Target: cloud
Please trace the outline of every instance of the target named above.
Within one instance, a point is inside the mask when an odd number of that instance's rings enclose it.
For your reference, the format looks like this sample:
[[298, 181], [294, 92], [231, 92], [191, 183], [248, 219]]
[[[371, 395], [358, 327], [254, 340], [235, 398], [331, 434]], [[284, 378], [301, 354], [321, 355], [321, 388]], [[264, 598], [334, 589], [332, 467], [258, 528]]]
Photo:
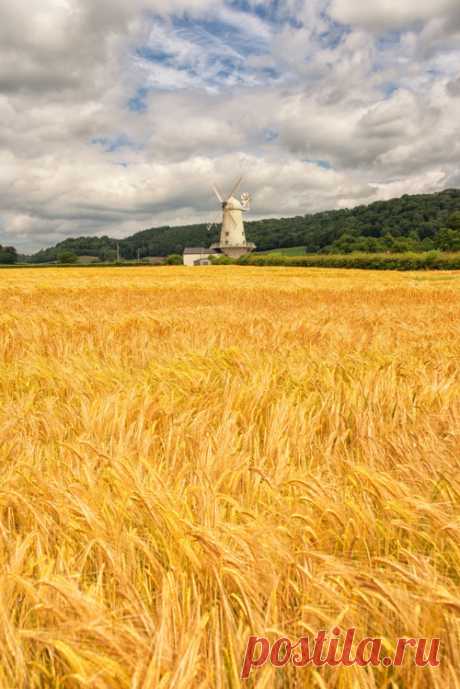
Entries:
[[383, 31], [394, 29], [400, 29], [417, 24], [422, 24], [434, 19], [440, 19], [447, 24], [453, 21], [458, 23], [460, 19], [460, 9], [457, 0], [412, 0], [354, 0], [332, 0], [329, 13], [336, 21], [355, 26], [364, 26], [372, 30]]
[[446, 84], [446, 88], [450, 96], [456, 98], [460, 97], [460, 76], [459, 78], [451, 80]]
[[0, 241], [29, 251], [70, 236], [89, 234], [125, 235], [149, 226], [211, 220], [217, 211], [210, 186], [213, 181], [225, 188], [244, 170], [246, 187], [254, 196], [252, 218], [304, 213], [367, 202], [394, 194], [437, 190], [457, 183], [460, 133], [459, 11], [457, 0], [393, 2], [389, 0], [280, 0], [273, 2], [226, 0], [104, 0], [29, 0], [27, 5], [0, 1]]

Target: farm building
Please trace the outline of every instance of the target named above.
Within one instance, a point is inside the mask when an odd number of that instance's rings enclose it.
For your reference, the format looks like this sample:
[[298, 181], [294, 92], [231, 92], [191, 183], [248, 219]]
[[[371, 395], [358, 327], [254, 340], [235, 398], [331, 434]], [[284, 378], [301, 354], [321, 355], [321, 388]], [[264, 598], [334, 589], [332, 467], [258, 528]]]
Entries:
[[202, 247], [191, 247], [189, 248], [185, 248], [183, 254], [183, 264], [189, 266], [206, 265], [210, 264], [209, 256], [221, 253], [215, 249], [211, 249]]

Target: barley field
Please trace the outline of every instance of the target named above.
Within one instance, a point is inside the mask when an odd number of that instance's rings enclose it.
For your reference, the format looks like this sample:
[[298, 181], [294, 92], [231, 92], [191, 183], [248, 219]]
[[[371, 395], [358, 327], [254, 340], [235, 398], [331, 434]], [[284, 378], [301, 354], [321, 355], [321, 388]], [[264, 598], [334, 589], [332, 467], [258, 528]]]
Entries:
[[[460, 686], [460, 273], [403, 273], [229, 266], [196, 268], [172, 267], [0, 270], [0, 689], [306, 689], [453, 689]], [[249, 634], [295, 638], [335, 626], [382, 638], [390, 652], [399, 636], [441, 637], [441, 665], [418, 669], [411, 660], [398, 667], [260, 668], [244, 681], [239, 677]]]

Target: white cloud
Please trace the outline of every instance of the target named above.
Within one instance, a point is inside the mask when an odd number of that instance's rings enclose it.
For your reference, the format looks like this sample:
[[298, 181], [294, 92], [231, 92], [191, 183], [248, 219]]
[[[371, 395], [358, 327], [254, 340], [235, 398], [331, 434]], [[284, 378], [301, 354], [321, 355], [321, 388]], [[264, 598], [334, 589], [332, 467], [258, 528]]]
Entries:
[[403, 28], [412, 24], [428, 22], [430, 20], [439, 18], [446, 21], [458, 21], [460, 17], [460, 8], [457, 0], [402, 0], [333, 0], [329, 10], [331, 16], [339, 22], [356, 26], [365, 26], [371, 29], [380, 31], [385, 30]]

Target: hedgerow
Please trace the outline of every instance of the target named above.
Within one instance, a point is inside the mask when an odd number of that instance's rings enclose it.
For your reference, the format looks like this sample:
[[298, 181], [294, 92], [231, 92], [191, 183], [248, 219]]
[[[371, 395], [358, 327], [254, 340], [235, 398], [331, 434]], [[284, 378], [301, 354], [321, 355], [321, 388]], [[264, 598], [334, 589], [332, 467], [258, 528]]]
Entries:
[[[248, 254], [235, 261], [230, 261], [240, 265], [263, 266], [317, 267], [383, 270], [398, 270], [402, 271], [421, 270], [460, 270], [460, 253], [444, 253], [433, 251], [424, 253], [386, 254], [361, 254], [325, 255], [285, 256], [274, 254]], [[217, 260], [217, 264], [221, 261]]]

